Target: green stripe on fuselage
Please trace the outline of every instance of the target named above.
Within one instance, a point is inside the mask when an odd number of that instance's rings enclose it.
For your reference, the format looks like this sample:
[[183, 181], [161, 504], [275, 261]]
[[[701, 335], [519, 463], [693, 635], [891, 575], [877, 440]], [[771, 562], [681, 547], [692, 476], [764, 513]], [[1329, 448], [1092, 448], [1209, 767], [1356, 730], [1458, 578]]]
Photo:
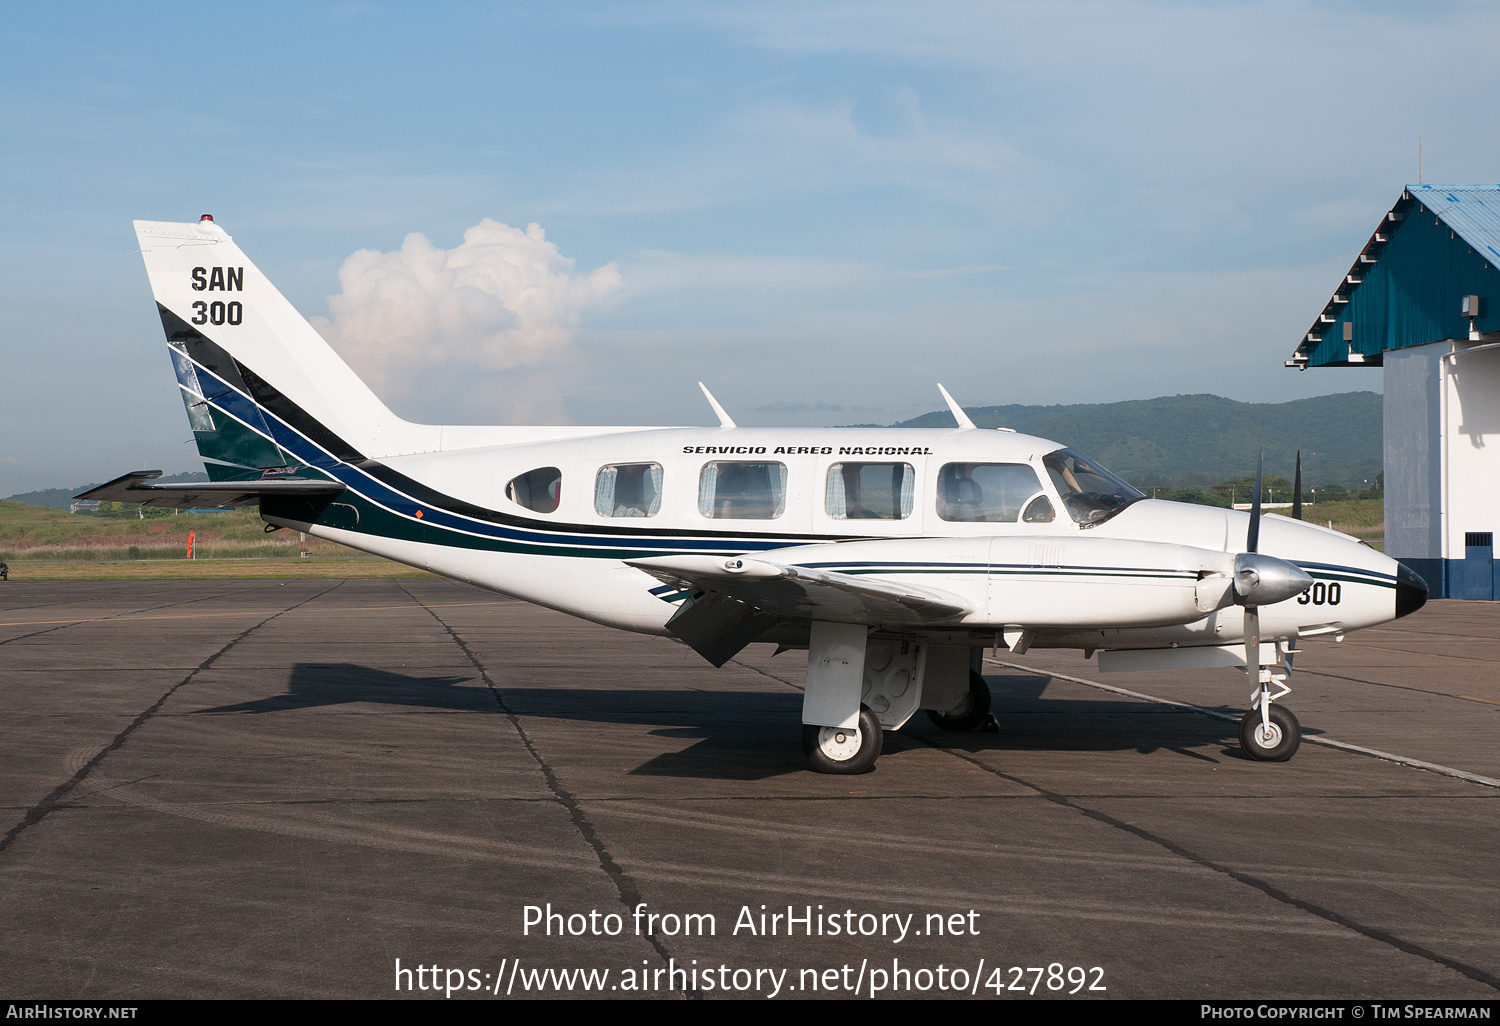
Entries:
[[[457, 529], [402, 516], [350, 490], [331, 501], [265, 497], [260, 510], [266, 516], [318, 525], [370, 536], [464, 550], [552, 556], [560, 555], [621, 560], [704, 551], [700, 549], [686, 550], [647, 544], [629, 547], [574, 545], [563, 543], [526, 542], [467, 533]], [[724, 552], [739, 551], [732, 545], [725, 545]]]

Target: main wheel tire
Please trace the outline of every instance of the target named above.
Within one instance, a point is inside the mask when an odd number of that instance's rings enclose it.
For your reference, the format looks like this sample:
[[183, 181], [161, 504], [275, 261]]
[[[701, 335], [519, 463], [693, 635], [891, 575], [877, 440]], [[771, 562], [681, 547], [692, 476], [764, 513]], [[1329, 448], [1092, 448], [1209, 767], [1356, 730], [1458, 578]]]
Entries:
[[876, 716], [867, 706], [861, 705], [857, 728], [828, 727], [815, 725], [803, 725], [803, 744], [809, 767], [816, 772], [847, 775], [864, 773], [872, 769], [883, 748], [883, 730]]
[[1289, 760], [1300, 746], [1300, 724], [1292, 712], [1282, 706], [1273, 704], [1269, 710], [1270, 728], [1269, 736], [1263, 729], [1261, 711], [1253, 709], [1246, 713], [1239, 723], [1239, 738], [1242, 748], [1249, 757], [1258, 761], [1281, 762]]
[[941, 729], [953, 731], [973, 731], [985, 722], [991, 712], [991, 695], [987, 684], [982, 676], [977, 671], [971, 671], [969, 692], [961, 706], [947, 714], [928, 709], [927, 714], [933, 723]]

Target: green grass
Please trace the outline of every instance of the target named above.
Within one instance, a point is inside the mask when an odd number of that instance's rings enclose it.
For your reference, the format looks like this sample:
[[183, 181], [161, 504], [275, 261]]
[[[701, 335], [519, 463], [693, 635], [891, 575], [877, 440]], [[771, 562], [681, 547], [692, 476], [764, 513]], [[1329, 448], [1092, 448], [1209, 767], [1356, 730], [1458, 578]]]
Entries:
[[[284, 530], [269, 534], [254, 509], [208, 514], [155, 515], [144, 519], [111, 519], [89, 514], [74, 514], [49, 507], [35, 506], [0, 500], [0, 560], [13, 564], [35, 561], [62, 562], [86, 562], [120, 560], [184, 560], [190, 530], [194, 533], [195, 553], [199, 559], [300, 559], [298, 533]], [[345, 557], [361, 555], [348, 547], [309, 536], [305, 549], [313, 557]]]
[[[397, 578], [434, 576], [428, 572], [378, 557], [362, 556], [353, 558], [325, 557], [301, 559], [203, 559], [94, 561], [88, 560], [51, 562], [37, 560], [11, 564], [10, 582], [80, 580], [197, 579]], [[0, 582], [1, 590], [7, 582]]]
[[[425, 577], [424, 571], [312, 537], [306, 539], [307, 558], [300, 557], [298, 532], [282, 530], [268, 535], [255, 509], [209, 514], [148, 515], [146, 519], [113, 519], [0, 500], [0, 558], [11, 566], [10, 580], [114, 580], [143, 579]], [[185, 559], [188, 531], [194, 531], [195, 559]]]
[[[1303, 520], [1327, 527], [1331, 521], [1333, 529], [1363, 539], [1378, 539], [1384, 536], [1383, 500], [1379, 499], [1355, 500], [1303, 505]], [[1290, 510], [1270, 510], [1267, 515], [1289, 515]]]

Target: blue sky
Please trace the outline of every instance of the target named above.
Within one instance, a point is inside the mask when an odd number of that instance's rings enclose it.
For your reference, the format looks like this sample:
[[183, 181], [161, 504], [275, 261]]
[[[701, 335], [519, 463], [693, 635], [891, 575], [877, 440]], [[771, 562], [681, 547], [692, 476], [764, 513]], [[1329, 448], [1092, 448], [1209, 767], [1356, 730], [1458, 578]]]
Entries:
[[[191, 220], [208, 211], [404, 416], [424, 420], [671, 424], [712, 422], [693, 382], [704, 379], [741, 423], [805, 425], [892, 421], [937, 408], [940, 379], [965, 404], [1102, 402], [1197, 391], [1260, 402], [1380, 386], [1379, 371], [1284, 371], [1285, 359], [1402, 185], [1416, 179], [1420, 135], [1427, 182], [1500, 181], [1500, 136], [1494, 125], [1500, 8], [1481, 4], [1221, 3], [803, 3], [180, 5], [11, 5], [0, 27], [0, 337], [6, 368], [0, 414], [0, 494], [103, 479], [131, 469], [197, 467], [129, 221]], [[480, 234], [528, 258], [542, 307], [518, 314], [517, 279], [490, 276], [489, 305], [427, 344], [421, 331], [452, 296], [434, 291], [397, 346], [368, 327], [401, 315], [358, 271], [465, 258]]]

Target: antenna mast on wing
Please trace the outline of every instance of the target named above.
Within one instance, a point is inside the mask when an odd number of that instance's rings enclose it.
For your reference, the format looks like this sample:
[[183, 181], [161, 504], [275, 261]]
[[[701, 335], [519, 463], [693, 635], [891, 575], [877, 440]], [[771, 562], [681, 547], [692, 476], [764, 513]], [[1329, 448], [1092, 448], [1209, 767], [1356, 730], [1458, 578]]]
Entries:
[[939, 390], [961, 429], [976, 429], [976, 426], [942, 384], [938, 383]]
[[699, 386], [719, 420], [721, 429], [732, 429], [737, 427], [735, 423], [703, 383], [699, 382]]

